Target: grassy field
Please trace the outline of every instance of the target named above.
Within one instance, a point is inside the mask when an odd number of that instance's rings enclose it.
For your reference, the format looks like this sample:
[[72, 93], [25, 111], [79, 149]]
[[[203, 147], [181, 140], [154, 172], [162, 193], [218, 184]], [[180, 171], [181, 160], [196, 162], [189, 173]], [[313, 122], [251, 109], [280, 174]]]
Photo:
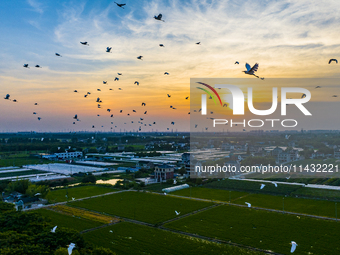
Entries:
[[[330, 201], [318, 200], [305, 199], [301, 198], [288, 197], [276, 196], [267, 195], [259, 194], [250, 194], [250, 195], [237, 199], [233, 203], [245, 205], [245, 202], [249, 202], [252, 206], [257, 207], [267, 208], [279, 210], [283, 210], [283, 204], [285, 211], [322, 216], [335, 218], [335, 203]], [[337, 204], [338, 211], [340, 214], [340, 203]]]
[[223, 205], [170, 223], [165, 225], [166, 227], [220, 239], [272, 251], [278, 252], [284, 254], [290, 254], [290, 242], [295, 241], [298, 245], [294, 254], [340, 254], [340, 246], [338, 234], [340, 230], [340, 224], [336, 222], [314, 219], [307, 217], [300, 217], [246, 208], [242, 208], [233, 206]]
[[298, 190], [292, 193], [292, 195], [296, 195], [305, 197], [318, 198], [326, 199], [331, 200], [335, 200], [340, 201], [340, 191], [338, 190], [330, 190], [313, 188], [309, 188], [305, 187], [305, 188], [298, 189]]
[[68, 197], [71, 201], [73, 196], [76, 199], [93, 196], [107, 193], [117, 191], [116, 189], [106, 187], [96, 186], [81, 186], [77, 187], [78, 186], [74, 187], [59, 189], [52, 190], [48, 193], [47, 198], [50, 202], [62, 202], [67, 201], [66, 195], [68, 192]]
[[234, 200], [238, 198], [246, 195], [250, 193], [234, 191], [223, 190], [204, 188], [195, 187], [193, 188], [189, 188], [171, 192], [171, 194], [182, 196], [198, 198], [213, 200], [218, 201], [224, 201], [228, 203], [229, 199]]
[[[30, 171], [21, 171], [13, 172], [1, 173], [0, 171], [0, 178], [7, 177], [19, 176], [28, 175], [48, 173], [44, 171], [32, 170]], [[20, 170], [19, 168], [18, 170]]]
[[88, 229], [94, 228], [104, 224], [100, 222], [96, 221], [92, 221], [87, 219], [76, 217], [55, 212], [50, 210], [44, 209], [39, 209], [35, 211], [48, 219], [50, 219], [52, 224], [57, 226], [59, 227], [63, 227], [73, 229], [80, 232], [81, 231]]
[[184, 214], [212, 205], [210, 202], [204, 202], [187, 199], [176, 198], [163, 195], [154, 194], [139, 192], [124, 192], [120, 193], [81, 201], [70, 202], [68, 205], [92, 210], [109, 214], [133, 219], [154, 224], [162, 222], [176, 217], [175, 210]]
[[222, 189], [233, 190], [246, 192], [259, 193], [267, 194], [288, 195], [301, 187], [297, 185], [281, 184], [276, 187], [272, 184], [270, 183], [266, 183], [266, 187], [261, 190], [260, 191], [261, 182], [235, 180], [225, 179], [227, 180], [216, 181], [209, 183], [208, 183], [203, 186], [207, 188]]
[[89, 242], [91, 242], [95, 245], [102, 246], [110, 249], [118, 254], [163, 254], [161, 255], [174, 254], [198, 255], [213, 254], [244, 255], [250, 255], [263, 254], [231, 246], [204, 241], [200, 239], [193, 238], [149, 227], [126, 222], [123, 222], [112, 226], [86, 233], [82, 236]]
[[146, 186], [144, 189], [151, 191], [158, 192], [162, 192], [162, 189], [167, 188], [174, 186], [178, 186], [177, 185], [164, 183], [157, 183], [155, 184], [151, 184]]

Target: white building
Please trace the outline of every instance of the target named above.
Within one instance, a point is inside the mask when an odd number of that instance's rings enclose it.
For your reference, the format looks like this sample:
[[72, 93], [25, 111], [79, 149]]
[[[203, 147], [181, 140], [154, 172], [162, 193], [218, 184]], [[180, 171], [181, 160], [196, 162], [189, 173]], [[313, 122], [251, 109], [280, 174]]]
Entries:
[[79, 158], [83, 156], [83, 153], [81, 152], [77, 151], [75, 152], [71, 152], [57, 153], [53, 154], [57, 157], [56, 158], [60, 159], [64, 159]]

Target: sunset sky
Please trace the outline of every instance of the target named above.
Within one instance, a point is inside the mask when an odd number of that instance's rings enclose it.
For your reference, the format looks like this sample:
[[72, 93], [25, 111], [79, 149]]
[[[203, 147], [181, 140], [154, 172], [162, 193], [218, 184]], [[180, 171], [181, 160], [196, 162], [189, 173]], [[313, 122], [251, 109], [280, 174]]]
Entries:
[[[97, 131], [124, 130], [163, 131], [169, 130], [189, 131], [190, 101], [185, 99], [190, 93], [190, 78], [246, 78], [244, 65], [259, 63], [258, 76], [267, 78], [262, 83], [271, 78], [309, 78], [324, 77], [339, 78], [340, 64], [327, 64], [330, 58], [340, 58], [339, 17], [340, 1], [321, 1], [182, 1], [117, 1], [126, 4], [122, 10], [112, 1], [64, 1], [16, 0], [11, 1], [0, 1], [0, 92], [0, 132], [31, 131], [77, 131], [82, 130]], [[325, 85], [325, 89], [312, 94], [312, 100], [322, 102], [333, 100], [330, 95], [340, 93], [340, 87]], [[152, 18], [159, 13], [163, 14], [164, 23]], [[102, 100], [101, 109], [97, 108], [96, 97]], [[73, 125], [73, 117], [76, 113], [80, 121]], [[15, 102], [3, 99], [7, 93]], [[81, 45], [79, 41], [87, 41], [90, 46]], [[112, 53], [106, 53], [106, 47], [112, 47]], [[63, 57], [57, 57], [54, 53], [60, 53]], [[30, 68], [24, 68], [23, 64], [29, 64]], [[120, 81], [114, 81], [114, 77], [119, 77]], [[136, 58], [143, 55], [143, 61]], [[83, 96], [88, 92], [92, 93], [87, 97]], [[135, 85], [134, 81], [139, 81], [140, 85]], [[34, 68], [38, 64], [43, 68]], [[147, 103], [142, 107], [141, 102]], [[140, 118], [144, 119], [140, 125]]]

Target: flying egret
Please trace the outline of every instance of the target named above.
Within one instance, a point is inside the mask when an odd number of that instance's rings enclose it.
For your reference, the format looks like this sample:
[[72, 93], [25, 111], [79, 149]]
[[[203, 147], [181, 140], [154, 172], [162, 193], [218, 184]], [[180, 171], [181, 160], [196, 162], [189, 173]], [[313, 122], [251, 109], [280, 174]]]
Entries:
[[119, 78], [117, 77], [115, 77], [114, 81], [119, 81]]
[[55, 53], [56, 56], [58, 57], [62, 57], [59, 53]]
[[75, 248], [75, 244], [74, 243], [70, 243], [70, 245], [68, 247], [68, 254], [71, 255], [72, 254], [72, 250]]
[[189, 97], [184, 98], [187, 100]]
[[72, 198], [73, 202], [75, 199], [73, 196]]
[[7, 95], [3, 98], [7, 100], [10, 100], [9, 97], [10, 99], [10, 95], [9, 94], [5, 94]]
[[238, 60], [237, 62], [236, 60], [235, 64], [239, 64]]
[[166, 95], [170, 98], [172, 96], [169, 94]]
[[160, 47], [164, 47], [164, 45], [163, 44], [159, 44]]
[[41, 195], [41, 193], [37, 193], [33, 196], [37, 196]]
[[198, 45], [199, 45], [202, 43], [200, 42], [195, 43]]
[[52, 233], [56, 233], [55, 232], [57, 228], [57, 226], [55, 226], [51, 231]]
[[171, 122], [171, 125], [174, 125], [175, 123], [176, 122]]
[[290, 245], [291, 244], [292, 245], [291, 250], [290, 252], [293, 253], [298, 245], [297, 244], [295, 241], [291, 241]]
[[83, 45], [85, 45], [89, 46], [88, 42], [79, 42]]
[[261, 184], [260, 190], [261, 188], [262, 190], [265, 186], [265, 184]]
[[332, 61], [336, 62], [336, 65], [338, 63], [337, 59], [330, 59], [328, 64], [331, 64]]
[[247, 70], [246, 71], [242, 71], [246, 74], [253, 75], [258, 78], [260, 77], [256, 75], [255, 74], [255, 73], [258, 69], [259, 65], [257, 62], [252, 68], [247, 62], [245, 65], [245, 66]]
[[162, 21], [162, 14], [157, 15], [159, 16], [154, 16], [154, 19], [161, 21], [165, 22], [164, 21], [163, 19]]
[[180, 212], [175, 211], [175, 212], [177, 216], [181, 213]]
[[112, 47], [107, 47], [106, 50], [107, 53], [113, 53], [111, 51]]
[[123, 9], [125, 8], [123, 6], [127, 5], [125, 4], [120, 4], [116, 2], [114, 2], [117, 6]]
[[144, 57], [142, 56], [138, 56], [137, 59], [142, 60], [144, 60], [142, 58]]
[[164, 75], [169, 75], [169, 73], [167, 72], [165, 72]]
[[29, 64], [24, 64], [23, 67], [25, 68], [29, 68]]
[[248, 207], [251, 207], [251, 204], [247, 202], [244, 203], [247, 204]]
[[40, 121], [41, 119], [41, 117], [36, 118]]
[[104, 86], [106, 83], [107, 85], [107, 81], [103, 81]]
[[287, 139], [289, 139], [291, 135], [285, 135], [285, 139], [289, 140]]
[[144, 102], [140, 105], [145, 106], [146, 106], [146, 102], [145, 104]]
[[133, 83], [139, 85], [139, 83], [140, 82], [136, 81]]
[[164, 195], [167, 195], [166, 191], [165, 193], [164, 191]]
[[270, 182], [275, 185], [276, 188], [278, 186], [276, 182]]

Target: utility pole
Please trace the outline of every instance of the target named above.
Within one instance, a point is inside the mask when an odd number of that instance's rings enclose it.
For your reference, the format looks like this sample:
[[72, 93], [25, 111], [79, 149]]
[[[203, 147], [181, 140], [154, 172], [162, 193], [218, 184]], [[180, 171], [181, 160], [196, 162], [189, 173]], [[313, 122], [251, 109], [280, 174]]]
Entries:
[[284, 196], [283, 198], [283, 214], [284, 212]]

